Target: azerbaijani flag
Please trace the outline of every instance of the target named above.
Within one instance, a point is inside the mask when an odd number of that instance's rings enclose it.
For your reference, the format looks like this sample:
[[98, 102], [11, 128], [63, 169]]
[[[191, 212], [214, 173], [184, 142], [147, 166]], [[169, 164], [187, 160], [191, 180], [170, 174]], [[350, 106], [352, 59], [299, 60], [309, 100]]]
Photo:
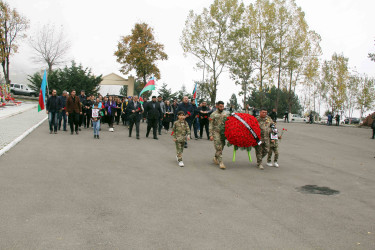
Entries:
[[140, 97], [139, 100], [142, 105], [143, 105], [144, 101], [142, 97]]
[[196, 82], [193, 93], [193, 98], [195, 101], [196, 106], [198, 106], [197, 99], [196, 100], [197, 90], [197, 82]]
[[144, 87], [140, 93], [139, 96], [141, 96], [143, 92], [149, 91], [151, 90], [155, 90], [155, 78], [153, 77], [151, 77], [147, 84]]
[[45, 69], [43, 78], [42, 82], [41, 87], [39, 94], [39, 97], [38, 112], [44, 109], [45, 107], [45, 98], [47, 82], [47, 74]]

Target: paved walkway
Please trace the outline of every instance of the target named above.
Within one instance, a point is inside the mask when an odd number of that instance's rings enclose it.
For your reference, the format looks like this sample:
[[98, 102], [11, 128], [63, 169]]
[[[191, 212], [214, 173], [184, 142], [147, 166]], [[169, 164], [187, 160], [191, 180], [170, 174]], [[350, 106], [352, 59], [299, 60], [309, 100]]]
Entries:
[[[212, 164], [213, 146], [208, 140], [191, 141], [184, 155], [185, 168], [178, 167], [175, 158], [175, 149], [170, 135], [163, 134], [158, 141], [145, 137], [145, 126], [141, 127], [141, 140], [127, 137], [127, 128], [120, 126], [111, 134], [104, 125], [100, 141], [93, 138], [92, 129], [84, 130], [78, 135], [72, 135], [68, 132], [50, 136], [47, 121], [0, 159], [0, 249], [213, 249], [375, 249], [375, 141], [369, 139], [370, 135], [368, 130], [300, 124], [280, 124], [289, 130], [280, 144], [280, 169], [267, 167], [263, 172], [255, 168], [255, 163], [249, 163], [245, 152], [238, 151], [235, 164], [231, 162], [233, 148], [225, 148], [223, 155], [228, 169], [224, 171]], [[316, 192], [339, 191], [333, 195], [311, 194]]]
[[0, 149], [1, 149], [18, 137], [24, 133], [28, 129], [36, 124], [46, 117], [47, 115], [45, 111], [38, 112], [36, 104], [30, 104], [22, 106], [17, 108], [9, 107], [8, 111], [3, 110], [8, 114], [6, 118], [1, 119], [0, 115]]

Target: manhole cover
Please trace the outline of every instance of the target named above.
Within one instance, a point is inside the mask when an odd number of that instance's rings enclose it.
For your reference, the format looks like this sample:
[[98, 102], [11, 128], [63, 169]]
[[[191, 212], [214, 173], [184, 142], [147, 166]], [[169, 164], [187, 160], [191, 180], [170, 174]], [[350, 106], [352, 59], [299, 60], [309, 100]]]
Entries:
[[328, 187], [320, 187], [316, 185], [307, 185], [297, 188], [298, 191], [302, 193], [311, 194], [329, 195], [333, 195], [341, 193], [337, 190], [332, 189]]

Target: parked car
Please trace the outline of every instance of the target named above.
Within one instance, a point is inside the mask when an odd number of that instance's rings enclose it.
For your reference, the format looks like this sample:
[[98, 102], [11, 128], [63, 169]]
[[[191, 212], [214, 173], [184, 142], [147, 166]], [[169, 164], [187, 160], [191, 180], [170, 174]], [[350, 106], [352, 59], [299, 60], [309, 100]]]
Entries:
[[16, 95], [22, 95], [31, 96], [35, 97], [39, 95], [34, 91], [30, 89], [27, 85], [23, 84], [15, 83], [11, 83], [10, 86], [11, 93], [12, 93]]
[[351, 124], [359, 124], [360, 123], [360, 119], [358, 118], [347, 118], [343, 121], [345, 121], [345, 124], [349, 124], [350, 119], [351, 121], [350, 125]]
[[306, 122], [306, 118], [299, 116], [301, 115], [296, 114], [292, 114], [291, 117], [291, 121], [294, 122]]

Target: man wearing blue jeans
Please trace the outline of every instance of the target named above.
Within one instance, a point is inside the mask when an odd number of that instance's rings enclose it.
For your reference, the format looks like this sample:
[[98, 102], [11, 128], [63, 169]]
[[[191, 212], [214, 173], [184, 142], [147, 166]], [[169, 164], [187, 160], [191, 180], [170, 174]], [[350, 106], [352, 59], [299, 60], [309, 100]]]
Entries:
[[61, 128], [61, 123], [63, 119], [63, 131], [67, 131], [66, 126], [67, 122], [66, 109], [66, 104], [67, 92], [68, 91], [64, 90], [62, 96], [59, 97], [61, 106], [60, 105], [58, 116], [58, 130], [62, 129]]
[[52, 91], [52, 95], [48, 98], [46, 108], [46, 112], [48, 115], [49, 120], [50, 134], [54, 133], [57, 134], [57, 121], [59, 109], [61, 105], [60, 103], [60, 99], [57, 97], [55, 88]]

